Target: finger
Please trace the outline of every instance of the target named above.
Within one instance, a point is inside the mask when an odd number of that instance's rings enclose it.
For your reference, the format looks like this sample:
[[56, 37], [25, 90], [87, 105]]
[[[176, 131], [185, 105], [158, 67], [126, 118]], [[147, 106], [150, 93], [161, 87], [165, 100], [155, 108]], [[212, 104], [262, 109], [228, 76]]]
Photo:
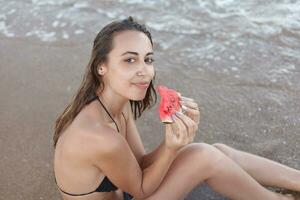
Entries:
[[181, 112], [176, 112], [176, 116], [178, 116], [183, 122], [186, 126], [190, 126], [194, 124], [195, 122], [189, 117]]
[[200, 119], [200, 111], [198, 110], [192, 109], [183, 105], [182, 108], [182, 113], [183, 113], [192, 119], [194, 122], [199, 123]]
[[179, 138], [179, 130], [180, 132], [179, 126], [177, 121], [180, 120], [174, 115], [176, 114], [172, 115], [171, 117], [173, 121], [174, 122], [170, 124], [171, 130], [172, 128], [172, 132], [175, 136], [176, 135], [177, 138]]
[[181, 95], [181, 93], [177, 92], [178, 95], [180, 99], [181, 100], [194, 101], [194, 99], [186, 97]]
[[200, 112], [201, 111], [197, 110], [192, 112], [196, 113], [194, 115], [194, 120], [198, 125], [200, 121]]
[[174, 114], [172, 115], [173, 123], [171, 125], [172, 130], [175, 135], [176, 135], [179, 140], [182, 136], [181, 132], [185, 129], [184, 125], [182, 125], [182, 123], [180, 119]]
[[179, 112], [177, 112], [176, 115], [177, 116], [181, 119], [185, 126], [187, 130], [188, 134], [188, 138], [191, 138], [194, 133], [195, 129], [195, 122], [187, 116], [186, 116], [183, 114]]
[[175, 124], [174, 122], [174, 128], [178, 135], [180, 140], [184, 139], [188, 137], [188, 134], [186, 126], [179, 117], [175, 114], [173, 116]]
[[197, 103], [193, 101], [189, 101], [183, 100], [184, 101], [179, 101], [179, 102], [183, 107], [183, 105], [193, 109], [198, 110], [199, 108], [198, 109], [198, 104]]
[[181, 96], [181, 93], [177, 92], [178, 95], [181, 99], [182, 94]]
[[181, 111], [183, 114], [187, 112], [188, 110], [188, 108], [184, 105], [181, 106]]
[[190, 118], [188, 116], [182, 115], [182, 119], [183, 121], [186, 120], [184, 123], [186, 124], [188, 132], [188, 136], [187, 140], [189, 144], [192, 140], [193, 142], [193, 139], [195, 135], [195, 133], [197, 129], [197, 124]]
[[194, 99], [182, 96], [180, 96], [180, 99], [184, 101], [189, 101], [194, 102], [195, 100]]
[[199, 112], [198, 104], [196, 102], [184, 101], [180, 101], [181, 107], [187, 114], [189, 116], [196, 122], [199, 123], [200, 118], [199, 114], [200, 116], [200, 110]]

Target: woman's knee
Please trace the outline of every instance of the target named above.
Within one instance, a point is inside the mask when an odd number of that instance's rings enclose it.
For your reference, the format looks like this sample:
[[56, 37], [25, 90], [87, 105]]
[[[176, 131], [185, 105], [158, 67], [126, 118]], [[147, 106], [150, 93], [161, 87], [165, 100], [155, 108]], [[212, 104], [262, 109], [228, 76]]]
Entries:
[[211, 145], [219, 149], [220, 150], [224, 151], [228, 151], [229, 148], [230, 147], [222, 143], [215, 143]]
[[169, 171], [164, 178], [159, 188], [150, 196], [142, 200], [163, 199], [177, 199], [184, 196], [194, 188], [202, 182], [215, 175], [218, 171], [213, 169], [220, 169], [222, 165], [222, 159], [226, 156], [220, 151], [211, 145], [204, 143], [192, 143], [185, 146], [179, 150], [178, 154], [171, 166], [170, 165]]
[[227, 156], [234, 160], [235, 160], [235, 154], [236, 150], [233, 148], [229, 146], [222, 143], [215, 143], [211, 145], [213, 146], [221, 151]]
[[225, 154], [223, 153], [218, 149], [212, 145], [205, 143], [192, 143], [190, 144], [185, 146], [181, 151], [185, 151], [193, 156], [194, 156], [195, 161], [197, 160], [199, 164], [200, 170], [210, 171], [212, 172], [218, 169], [218, 167], [222, 166], [222, 162], [225, 156]]

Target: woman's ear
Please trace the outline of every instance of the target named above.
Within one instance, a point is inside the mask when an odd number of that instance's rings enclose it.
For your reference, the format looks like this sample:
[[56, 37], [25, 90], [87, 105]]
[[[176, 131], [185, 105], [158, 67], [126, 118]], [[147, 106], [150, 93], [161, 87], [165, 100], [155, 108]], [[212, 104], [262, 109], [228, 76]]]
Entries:
[[106, 65], [105, 67], [102, 63], [101, 65], [98, 65], [97, 70], [99, 75], [104, 75], [105, 74], [107, 70]]

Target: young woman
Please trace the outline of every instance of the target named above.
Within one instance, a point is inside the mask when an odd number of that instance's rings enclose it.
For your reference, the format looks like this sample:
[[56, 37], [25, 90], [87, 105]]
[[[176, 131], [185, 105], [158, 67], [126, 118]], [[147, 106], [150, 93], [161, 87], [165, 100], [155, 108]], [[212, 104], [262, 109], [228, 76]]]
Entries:
[[186, 112], [173, 115], [173, 123], [165, 125], [165, 138], [154, 152], [146, 154], [134, 121], [140, 116], [144, 110], [153, 106], [157, 99], [153, 83], [155, 76], [153, 61], [153, 45], [150, 32], [146, 28], [130, 18], [113, 22], [104, 27], [95, 38], [91, 57], [85, 73], [83, 81], [74, 99], [59, 117], [56, 122], [54, 138], [54, 144], [55, 150], [54, 163], [55, 180], [64, 200], [121, 200], [126, 199], [169, 200], [182, 200], [187, 194], [204, 181], [217, 192], [231, 199], [240, 200], [266, 200], [295, 199], [291, 196], [279, 194], [271, 191], [262, 186], [275, 186], [300, 192], [300, 171], [261, 157], [241, 151], [219, 143], [211, 145], [204, 143], [192, 143], [193, 139], [198, 128], [200, 114], [197, 103], [192, 98], [180, 97]]

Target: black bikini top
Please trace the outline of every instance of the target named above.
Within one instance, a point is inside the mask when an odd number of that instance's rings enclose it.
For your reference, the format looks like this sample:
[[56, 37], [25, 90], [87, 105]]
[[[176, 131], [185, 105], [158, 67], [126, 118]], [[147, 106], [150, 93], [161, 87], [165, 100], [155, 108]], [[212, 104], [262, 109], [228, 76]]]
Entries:
[[[105, 175], [105, 177], [98, 187], [93, 191], [87, 193], [79, 194], [72, 194], [64, 191], [57, 185], [60, 191], [61, 191], [66, 194], [73, 196], [80, 196], [90, 194], [96, 192], [107, 192], [116, 191], [118, 189]], [[98, 96], [96, 96], [95, 99], [97, 99], [103, 107], [107, 113], [113, 121], [115, 124], [117, 128], [118, 132], [120, 132], [117, 124], [108, 111], [100, 100]], [[122, 113], [122, 114], [126, 122], [126, 119], [123, 112]], [[56, 179], [54, 176], [55, 180], [56, 185], [57, 184]]]

